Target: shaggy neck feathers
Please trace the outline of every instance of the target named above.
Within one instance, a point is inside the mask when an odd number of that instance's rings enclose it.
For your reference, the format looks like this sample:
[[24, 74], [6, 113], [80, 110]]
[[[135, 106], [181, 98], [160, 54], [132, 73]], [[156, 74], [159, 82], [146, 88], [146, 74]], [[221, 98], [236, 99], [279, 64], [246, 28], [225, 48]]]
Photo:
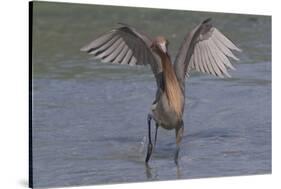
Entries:
[[178, 81], [174, 71], [173, 67], [171, 63], [170, 57], [165, 53], [160, 53], [162, 54], [159, 54], [161, 58], [163, 69], [164, 85], [164, 89], [166, 93], [170, 107], [174, 110], [178, 117], [181, 117], [182, 115], [182, 100], [181, 102], [182, 94], [181, 89]]

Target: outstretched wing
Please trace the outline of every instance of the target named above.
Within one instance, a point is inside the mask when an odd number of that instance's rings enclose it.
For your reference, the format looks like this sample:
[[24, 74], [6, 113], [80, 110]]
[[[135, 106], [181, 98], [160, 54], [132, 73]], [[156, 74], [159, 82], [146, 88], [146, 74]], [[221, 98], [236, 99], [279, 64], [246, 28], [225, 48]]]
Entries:
[[155, 76], [158, 85], [160, 85], [161, 81], [160, 75], [161, 77], [162, 67], [161, 62], [159, 62], [155, 54], [151, 51], [150, 46], [152, 42], [148, 36], [143, 33], [138, 32], [135, 28], [124, 24], [122, 26], [116, 29], [114, 29], [102, 35], [93, 41], [89, 44], [85, 46], [80, 49], [81, 51], [85, 51], [94, 56], [94, 58], [99, 59], [103, 62], [110, 62], [114, 64], [144, 65], [150, 64], [152, 70]]
[[196, 27], [189, 33], [187, 35], [179, 51], [175, 61], [174, 67], [176, 71], [177, 76], [180, 81], [184, 82], [185, 76], [190, 70], [194, 69], [197, 71], [210, 74], [215, 76], [224, 77], [224, 76], [231, 77], [227, 69], [229, 68], [235, 70], [229, 59], [230, 58], [237, 60], [239, 59], [232, 53], [232, 50], [242, 51], [237, 47], [226, 37], [216, 28], [212, 26], [209, 18], [201, 23]]

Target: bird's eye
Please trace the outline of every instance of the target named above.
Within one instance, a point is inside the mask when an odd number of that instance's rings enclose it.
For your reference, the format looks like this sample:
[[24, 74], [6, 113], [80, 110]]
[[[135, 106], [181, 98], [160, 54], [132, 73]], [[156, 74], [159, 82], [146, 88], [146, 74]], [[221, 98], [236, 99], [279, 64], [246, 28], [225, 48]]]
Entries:
[[169, 44], [169, 41], [167, 39], [166, 41], [166, 46], [170, 45]]

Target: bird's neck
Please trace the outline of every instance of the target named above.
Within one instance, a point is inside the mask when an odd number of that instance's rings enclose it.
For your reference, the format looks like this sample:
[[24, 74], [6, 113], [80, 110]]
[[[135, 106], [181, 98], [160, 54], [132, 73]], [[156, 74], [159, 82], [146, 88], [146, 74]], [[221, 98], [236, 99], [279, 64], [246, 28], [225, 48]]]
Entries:
[[164, 53], [163, 53], [160, 55], [161, 59], [163, 71], [164, 85], [164, 90], [167, 96], [170, 107], [174, 110], [176, 114], [180, 117], [182, 116], [183, 106], [183, 99], [182, 101], [183, 95], [178, 81], [172, 64], [170, 58], [168, 54]]

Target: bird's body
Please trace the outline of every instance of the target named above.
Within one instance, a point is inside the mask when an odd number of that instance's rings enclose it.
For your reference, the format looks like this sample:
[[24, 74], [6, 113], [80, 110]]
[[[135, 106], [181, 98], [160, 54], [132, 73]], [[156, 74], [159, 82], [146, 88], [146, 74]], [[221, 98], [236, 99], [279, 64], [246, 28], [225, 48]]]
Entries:
[[161, 57], [161, 61], [163, 69], [163, 73], [162, 77], [163, 81], [162, 83], [163, 87], [159, 89], [155, 96], [159, 95], [158, 100], [156, 97], [155, 103], [152, 104], [151, 109], [151, 114], [154, 120], [162, 127], [166, 129], [172, 129], [177, 127], [181, 121], [184, 108], [184, 98], [183, 90], [181, 89], [172, 65], [170, 58], [167, 54], [162, 53], [158, 55]]
[[88, 45], [80, 50], [93, 54], [95, 58], [102, 59], [103, 62], [110, 62], [114, 63], [135, 65], [142, 64], [150, 64], [152, 70], [154, 74], [157, 86], [156, 94], [147, 117], [149, 141], [146, 159], [146, 163], [149, 161], [153, 147], [151, 139], [151, 118], [156, 122], [155, 143], [156, 141], [158, 126], [168, 130], [175, 129], [177, 149], [175, 155], [175, 162], [178, 162], [179, 145], [183, 136], [184, 125], [183, 121], [183, 117], [185, 102], [185, 77], [191, 69], [201, 72], [221, 77], [225, 76], [230, 77], [226, 68], [234, 69], [227, 57], [237, 59], [230, 50], [241, 51], [236, 46], [214, 27], [210, 23], [210, 18], [201, 23], [190, 32], [186, 36], [180, 48], [175, 60], [174, 64], [172, 64], [170, 56], [168, 53], [168, 42], [163, 36], [159, 36], [152, 40], [145, 34], [139, 32], [134, 28], [125, 24], [121, 27], [102, 35]]

